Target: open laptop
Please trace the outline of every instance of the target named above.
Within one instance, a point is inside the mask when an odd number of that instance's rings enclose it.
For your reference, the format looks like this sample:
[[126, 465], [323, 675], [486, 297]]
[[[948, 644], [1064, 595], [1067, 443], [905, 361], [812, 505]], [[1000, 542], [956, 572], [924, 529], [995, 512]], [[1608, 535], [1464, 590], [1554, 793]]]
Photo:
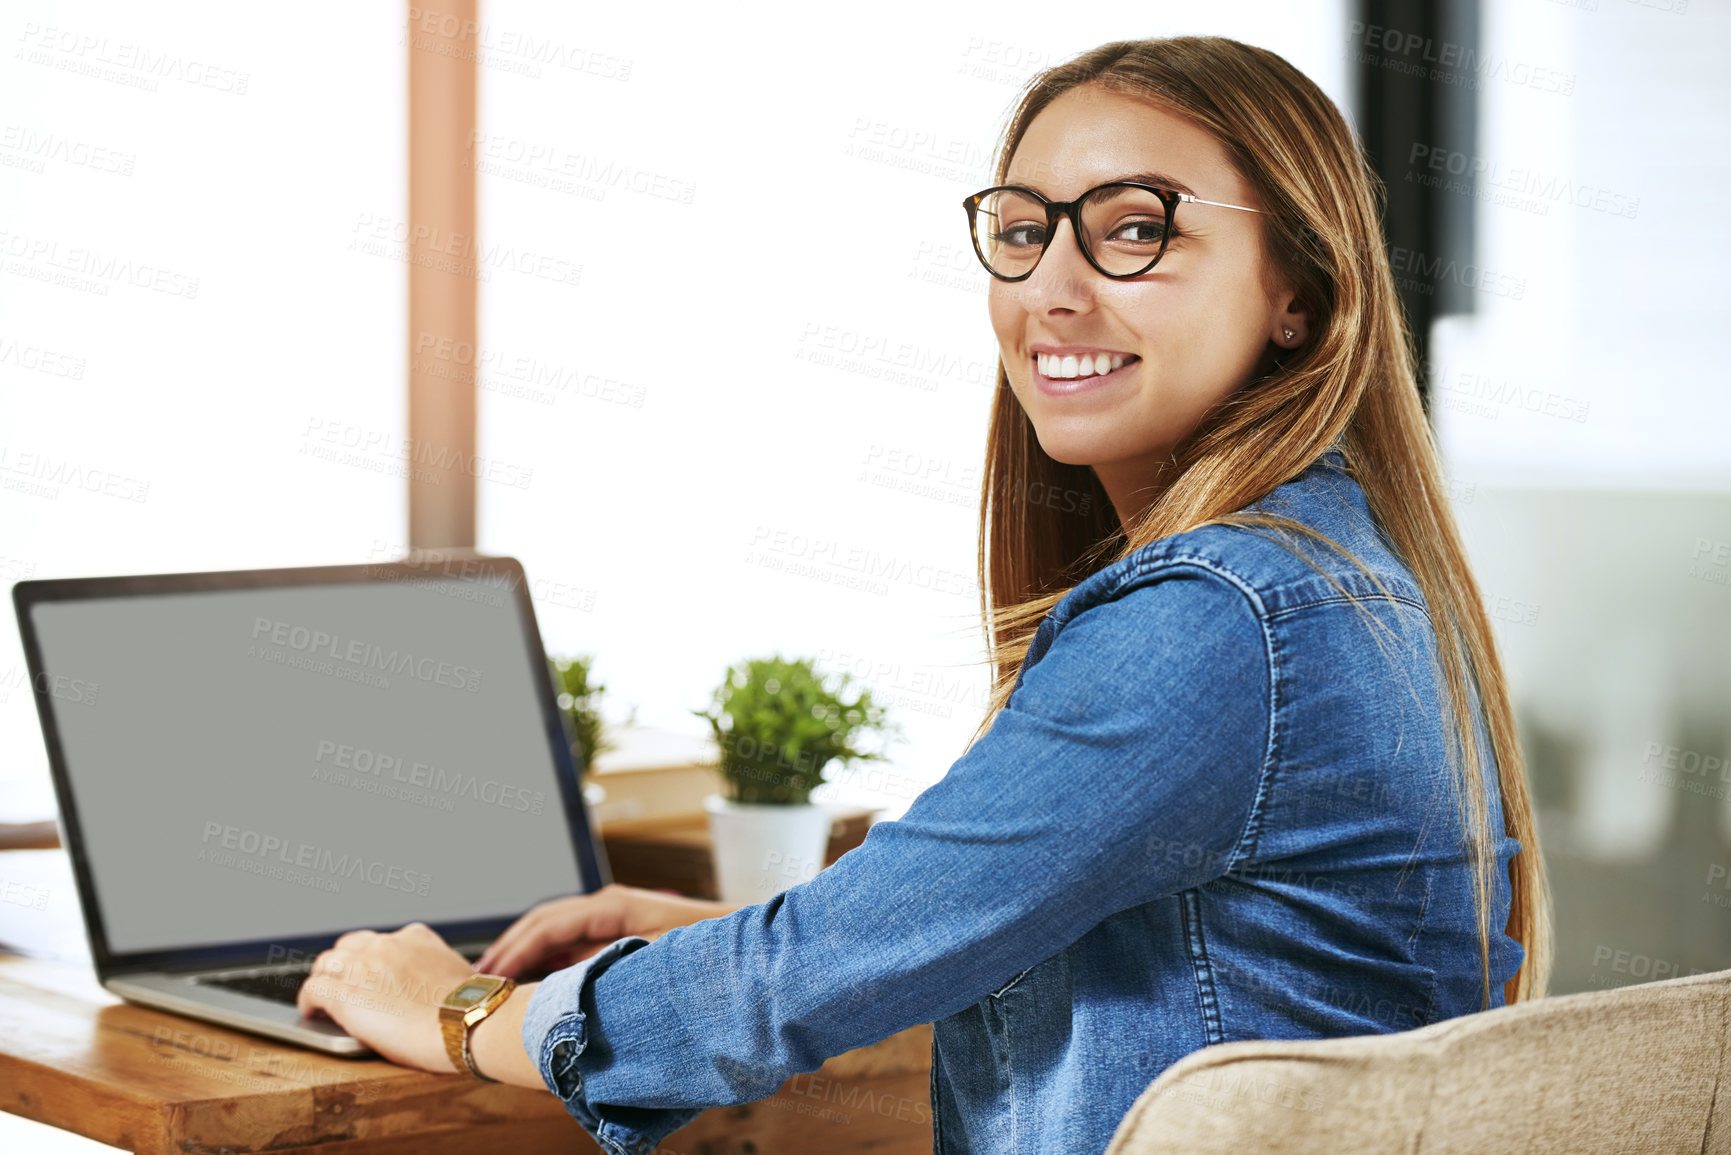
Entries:
[[609, 881], [604, 853], [595, 843], [575, 776], [570, 725], [558, 705], [521, 566], [511, 558], [451, 555], [405, 563], [20, 582], [13, 595], [57, 796], [62, 841], [70, 855], [98, 978], [109, 991], [135, 1001], [342, 1055], [368, 1052], [331, 1020], [302, 1018], [294, 999], [314, 957], [348, 930], [426, 922], [470, 960], [527, 909], [549, 898], [593, 891]]

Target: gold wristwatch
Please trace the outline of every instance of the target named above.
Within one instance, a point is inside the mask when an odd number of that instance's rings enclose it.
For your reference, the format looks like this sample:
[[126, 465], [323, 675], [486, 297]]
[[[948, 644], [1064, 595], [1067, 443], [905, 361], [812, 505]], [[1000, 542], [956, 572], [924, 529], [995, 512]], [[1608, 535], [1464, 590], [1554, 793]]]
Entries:
[[454, 1067], [460, 1071], [466, 1070], [475, 1077], [490, 1082], [499, 1082], [481, 1073], [474, 1065], [469, 1047], [469, 1034], [472, 1028], [504, 1003], [516, 985], [513, 979], [476, 973], [463, 982], [445, 997], [439, 1008], [440, 1025], [447, 1056]]

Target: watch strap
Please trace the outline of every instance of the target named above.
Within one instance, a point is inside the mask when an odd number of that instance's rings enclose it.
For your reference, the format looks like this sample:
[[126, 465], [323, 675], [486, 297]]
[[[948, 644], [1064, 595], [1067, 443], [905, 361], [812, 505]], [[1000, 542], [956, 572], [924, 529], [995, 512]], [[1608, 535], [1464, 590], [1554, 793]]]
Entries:
[[464, 1066], [473, 1077], [486, 1082], [495, 1083], [500, 1081], [484, 1074], [475, 1066], [469, 1044], [469, 1037], [474, 1025], [478, 1024], [486, 1016], [483, 1015], [465, 1028], [462, 1035], [461, 1055]]
[[455, 1008], [441, 1005], [439, 1012], [441, 1033], [447, 1057], [454, 1069], [460, 1072], [466, 1069], [472, 1069], [467, 1056], [466, 1036], [467, 1030], [462, 1013]]

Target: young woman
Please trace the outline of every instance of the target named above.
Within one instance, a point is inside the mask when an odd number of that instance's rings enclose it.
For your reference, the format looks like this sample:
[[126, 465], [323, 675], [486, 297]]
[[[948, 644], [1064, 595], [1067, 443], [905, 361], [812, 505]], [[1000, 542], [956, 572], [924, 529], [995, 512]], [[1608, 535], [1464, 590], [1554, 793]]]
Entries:
[[[770, 901], [738, 909], [614, 888], [537, 907], [493, 945], [478, 970], [503, 974], [583, 958], [513, 993], [469, 1034], [473, 1066], [489, 1077], [553, 1090], [607, 1151], [646, 1151], [705, 1107], [756, 1100], [831, 1056], [931, 1020], [936, 1148], [947, 1151], [1101, 1151], [1136, 1095], [1184, 1054], [1221, 1041], [1389, 1032], [1543, 993], [1549, 954], [1544, 881], [1504, 677], [1447, 500], [1384, 250], [1374, 181], [1335, 105], [1279, 55], [1222, 38], [1108, 43], [1032, 80], [1001, 142], [995, 185], [964, 205], [991, 282], [990, 315], [1002, 353], [982, 493], [980, 571], [995, 691], [988, 717], [945, 777], [833, 866]], [[344, 936], [319, 962], [301, 997], [398, 1062], [450, 1071], [432, 1002], [472, 974], [463, 959], [420, 925]], [[1085, 517], [1025, 498], [1055, 490], [1094, 496]]]

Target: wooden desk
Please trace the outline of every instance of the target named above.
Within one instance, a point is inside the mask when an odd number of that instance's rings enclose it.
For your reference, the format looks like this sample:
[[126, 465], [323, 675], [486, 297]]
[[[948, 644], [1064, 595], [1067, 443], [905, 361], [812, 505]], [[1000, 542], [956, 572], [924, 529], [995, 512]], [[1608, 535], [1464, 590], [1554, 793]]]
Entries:
[[[148, 1155], [241, 1155], [257, 1151], [283, 1155], [468, 1155], [473, 1152], [579, 1153], [599, 1150], [550, 1093], [407, 1070], [379, 1060], [344, 1060], [124, 1002], [100, 988], [83, 949], [76, 898], [63, 852], [33, 850], [0, 852], [0, 923], [13, 927], [15, 942], [53, 958], [0, 954], [0, 1109]], [[708, 1111], [662, 1144], [661, 1155], [801, 1155], [855, 1152], [928, 1155], [932, 1145], [929, 1093], [930, 1027], [922, 1025], [871, 1046], [834, 1057], [815, 1074], [795, 1076], [770, 1100]], [[636, 831], [647, 865], [654, 862], [648, 829]], [[832, 858], [851, 838], [832, 844]]]
[[[270, 1153], [274, 1155], [464, 1155], [480, 1151], [532, 1155], [599, 1150], [550, 1093], [407, 1070], [379, 1060], [343, 1060], [120, 1001], [102, 989], [86, 967], [0, 955], [0, 1104], [5, 1110], [145, 1155]], [[930, 1153], [932, 1143], [929, 1098], [930, 1027], [921, 1026], [829, 1060], [816, 1074], [795, 1076], [771, 1100], [708, 1111], [657, 1148], [661, 1155], [804, 1155], [833, 1152]]]

